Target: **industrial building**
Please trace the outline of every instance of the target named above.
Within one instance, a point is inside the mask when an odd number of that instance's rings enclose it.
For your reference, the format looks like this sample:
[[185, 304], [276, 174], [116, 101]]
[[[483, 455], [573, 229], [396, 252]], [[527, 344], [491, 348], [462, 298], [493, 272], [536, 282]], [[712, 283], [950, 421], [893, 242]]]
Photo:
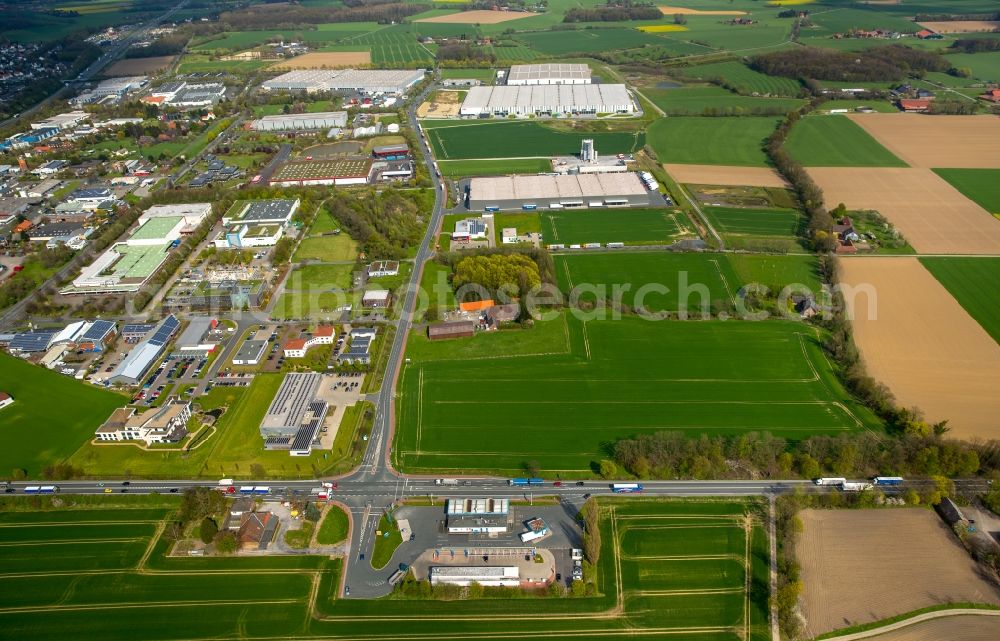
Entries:
[[150, 336], [136, 345], [121, 362], [107, 380], [112, 384], [119, 384], [129, 386], [137, 385], [156, 360], [160, 357], [171, 338], [179, 328], [180, 322], [175, 316], [171, 315], [157, 324]]
[[30, 129], [35, 130], [54, 128], [58, 130], [70, 129], [84, 121], [90, 119], [90, 114], [81, 110], [77, 110], [51, 116], [43, 120], [30, 123]]
[[571, 64], [545, 63], [538, 64], [512, 65], [507, 76], [506, 84], [511, 86], [530, 85], [592, 84], [590, 67], [585, 64]]
[[147, 76], [132, 76], [106, 79], [91, 89], [82, 92], [68, 102], [77, 105], [83, 105], [95, 103], [108, 104], [114, 104], [121, 100], [128, 93], [140, 89], [147, 84], [148, 80]]
[[486, 533], [499, 533], [506, 532], [508, 528], [509, 504], [509, 499], [475, 498], [448, 499], [446, 511], [447, 517], [447, 531], [451, 534]]
[[346, 111], [338, 111], [336, 112], [323, 112], [266, 116], [252, 121], [251, 128], [260, 131], [284, 131], [315, 130], [335, 128], [342, 128], [346, 126], [348, 115]]
[[280, 167], [270, 178], [269, 183], [276, 186], [300, 186], [333, 185], [340, 186], [359, 185], [368, 184], [372, 171], [372, 159], [341, 159], [335, 160], [293, 161], [287, 163]]
[[157, 105], [167, 105], [177, 107], [205, 107], [213, 105], [224, 99], [226, 91], [225, 85], [220, 83], [190, 84], [184, 81], [177, 81], [167, 83], [154, 89], [146, 96], [141, 99], [145, 103]]
[[431, 585], [447, 585], [468, 586], [473, 583], [483, 586], [496, 587], [520, 587], [520, 577], [519, 568], [515, 566], [495, 566], [477, 567], [455, 566], [431, 566], [429, 570], [429, 577]]
[[328, 410], [327, 403], [316, 398], [323, 379], [321, 374], [311, 373], [291, 373], [287, 374], [261, 422], [260, 433], [264, 440], [264, 448], [270, 450], [288, 450], [292, 456], [308, 456], [314, 443], [317, 439]]
[[221, 249], [238, 249], [254, 247], [267, 247], [276, 245], [283, 234], [283, 227], [275, 224], [251, 225], [238, 223], [223, 229], [213, 241], [215, 247]]
[[247, 339], [239, 348], [232, 361], [234, 365], [258, 365], [260, 362], [268, 346], [267, 340], [253, 340]]
[[521, 175], [501, 177], [479, 177], [470, 179], [468, 190], [468, 209], [482, 211], [521, 210], [641, 206], [650, 204], [649, 195], [645, 186], [635, 172], [605, 174], [533, 175]]
[[270, 200], [248, 201], [239, 201], [223, 216], [222, 223], [227, 226], [239, 223], [262, 224], [275, 224], [284, 225], [288, 224], [300, 205], [300, 199], [272, 199]]
[[350, 91], [373, 94], [377, 93], [402, 94], [423, 80], [426, 71], [422, 69], [412, 70], [366, 70], [344, 69], [342, 70], [294, 70], [262, 83], [262, 88], [266, 91], [303, 91], [310, 93], [325, 91]]
[[460, 108], [460, 116], [471, 117], [539, 116], [615, 114], [632, 114], [636, 112], [636, 106], [624, 84], [578, 85], [563, 84], [556, 85], [484, 86], [470, 88]]

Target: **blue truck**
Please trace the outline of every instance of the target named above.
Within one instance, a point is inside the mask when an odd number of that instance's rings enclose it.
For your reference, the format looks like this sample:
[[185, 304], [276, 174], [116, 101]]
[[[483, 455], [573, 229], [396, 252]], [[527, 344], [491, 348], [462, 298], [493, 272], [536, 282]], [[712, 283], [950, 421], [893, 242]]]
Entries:
[[898, 486], [902, 484], [905, 478], [901, 477], [878, 476], [873, 479], [874, 484], [880, 486]]

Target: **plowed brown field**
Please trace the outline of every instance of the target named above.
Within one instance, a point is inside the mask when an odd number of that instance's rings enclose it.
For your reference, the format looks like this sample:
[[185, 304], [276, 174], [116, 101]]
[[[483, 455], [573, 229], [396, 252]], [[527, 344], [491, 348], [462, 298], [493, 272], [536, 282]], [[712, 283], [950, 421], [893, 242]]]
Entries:
[[982, 32], [992, 32], [1000, 29], [1000, 21], [942, 21], [940, 22], [923, 22], [917, 23], [926, 28], [935, 32], [944, 34], [959, 33]]
[[1000, 438], [1000, 393], [1000, 347], [933, 276], [913, 257], [850, 257], [840, 261], [842, 283], [854, 288], [869, 287], [874, 295], [844, 293], [851, 316], [855, 339], [869, 374], [889, 387], [900, 406], [921, 408], [929, 421], [949, 420], [950, 434], [959, 438]]
[[773, 169], [760, 167], [722, 166], [713, 165], [679, 164], [663, 164], [664, 169], [678, 182], [682, 183], [739, 186], [777, 187], [788, 187], [788, 183]]
[[[1000, 604], [1000, 591], [978, 576], [976, 565], [935, 513], [924, 508], [870, 510], [803, 510], [800, 515], [804, 528], [796, 548], [804, 585], [802, 600], [808, 638], [837, 629], [879, 620], [939, 603], [962, 602]], [[958, 635], [938, 638], [962, 639]]]
[[872, 641], [940, 641], [948, 639], [957, 639], [963, 641], [996, 641], [1000, 634], [1000, 617], [981, 615], [960, 615], [926, 621], [898, 630], [879, 635], [868, 637]]
[[806, 169], [824, 192], [826, 203], [831, 207], [842, 202], [849, 208], [877, 210], [891, 221], [919, 253], [988, 254], [1000, 254], [1000, 222], [988, 212], [964, 196], [930, 169], [914, 168], [816, 168]]
[[329, 69], [368, 66], [371, 62], [370, 52], [364, 51], [357, 52], [317, 52], [307, 53], [272, 65], [270, 69]]
[[660, 6], [659, 8], [663, 14], [668, 15], [744, 15], [746, 11], [730, 10], [703, 10], [691, 8], [664, 6]]
[[413, 22], [424, 23], [475, 24], [496, 24], [539, 15], [531, 12], [522, 12], [479, 10], [475, 10], [415, 20]]
[[1000, 118], [988, 115], [978, 116], [932, 116], [917, 114], [891, 113], [873, 113], [869, 114], [850, 114], [846, 116], [864, 129], [885, 147], [912, 167], [937, 168], [1000, 168], [1000, 145], [995, 144], [1000, 138]]

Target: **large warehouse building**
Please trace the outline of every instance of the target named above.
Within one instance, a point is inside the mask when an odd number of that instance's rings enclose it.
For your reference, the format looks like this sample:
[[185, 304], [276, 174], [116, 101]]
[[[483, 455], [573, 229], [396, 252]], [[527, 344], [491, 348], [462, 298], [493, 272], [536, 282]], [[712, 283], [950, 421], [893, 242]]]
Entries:
[[299, 114], [293, 114], [266, 116], [251, 122], [252, 129], [260, 131], [291, 131], [342, 128], [346, 126], [348, 115], [346, 111], [338, 111], [334, 112], [323, 112]]
[[353, 91], [372, 94], [376, 93], [403, 94], [411, 87], [419, 83], [424, 78], [425, 70], [364, 70], [344, 69], [342, 70], [294, 70], [262, 83], [262, 88], [267, 91], [285, 90], [290, 91], [305, 91], [309, 93], [324, 91]]
[[542, 64], [513, 65], [507, 75], [506, 84], [511, 86], [524, 85], [592, 84], [590, 67], [585, 64], [571, 64], [545, 63]]
[[260, 433], [265, 441], [265, 450], [289, 450], [292, 456], [307, 456], [311, 451], [312, 446], [326, 417], [328, 408], [327, 403], [317, 398], [324, 375], [311, 373], [291, 373], [287, 374], [260, 424]]
[[596, 207], [613, 207], [646, 206], [650, 204], [649, 193], [635, 172], [607, 174], [530, 175], [472, 178], [469, 183], [468, 198], [468, 209], [475, 211], [486, 211], [552, 209]]
[[470, 88], [460, 108], [460, 115], [474, 117], [519, 115], [524, 116], [537, 115], [635, 113], [636, 107], [624, 84], [608, 84], [604, 85], [483, 86]]
[[447, 585], [468, 586], [474, 582], [482, 586], [497, 587], [518, 587], [520, 583], [520, 572], [518, 567], [512, 566], [490, 566], [480, 567], [458, 566], [431, 566], [429, 570], [429, 577], [431, 585]]

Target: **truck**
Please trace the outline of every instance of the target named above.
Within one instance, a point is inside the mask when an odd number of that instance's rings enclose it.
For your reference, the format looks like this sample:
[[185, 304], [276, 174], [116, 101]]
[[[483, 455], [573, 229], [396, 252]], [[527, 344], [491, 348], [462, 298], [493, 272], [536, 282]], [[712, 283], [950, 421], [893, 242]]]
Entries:
[[253, 494], [260, 495], [265, 495], [270, 493], [270, 488], [267, 486], [255, 486], [253, 489]]
[[229, 486], [234, 484], [234, 480], [230, 478], [226, 478], [224, 479], [220, 479], [217, 484], [217, 485], [222, 486]]
[[821, 477], [814, 480], [815, 485], [821, 486], [830, 485], [840, 485], [847, 481], [845, 478], [837, 477]]
[[876, 476], [873, 480], [874, 484], [880, 486], [899, 486], [904, 482], [904, 478], [896, 476]]
[[847, 492], [859, 492], [873, 489], [873, 484], [868, 482], [850, 482], [846, 481], [841, 484], [842, 491]]
[[447, 479], [444, 478], [435, 480], [435, 485], [444, 486], [455, 486], [459, 485], [458, 479]]
[[543, 485], [544, 483], [544, 479], [540, 478], [530, 478], [528, 479], [527, 480], [529, 485]]
[[254, 490], [254, 486], [241, 486], [238, 490], [240, 494], [246, 495], [253, 494]]
[[643, 485], [636, 483], [616, 483], [612, 484], [611, 488], [614, 493], [641, 493], [643, 490]]
[[525, 486], [529, 484], [528, 479], [524, 478], [514, 478], [508, 480], [508, 485], [513, 486]]

